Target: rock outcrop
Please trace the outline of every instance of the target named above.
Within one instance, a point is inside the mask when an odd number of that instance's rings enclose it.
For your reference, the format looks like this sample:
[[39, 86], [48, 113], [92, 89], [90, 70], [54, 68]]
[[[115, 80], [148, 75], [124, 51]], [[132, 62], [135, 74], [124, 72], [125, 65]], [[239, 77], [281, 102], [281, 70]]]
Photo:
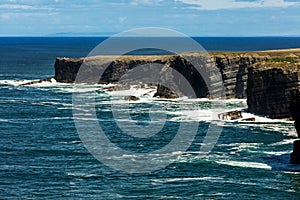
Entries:
[[124, 100], [131, 101], [137, 101], [141, 99], [135, 96], [128, 96], [124, 98], [126, 99]]
[[55, 67], [55, 75], [54, 77], [57, 82], [68, 83], [74, 83], [76, 78], [76, 76], [82, 64], [84, 59], [66, 58], [57, 58], [55, 64], [54, 69]]
[[[121, 79], [125, 79], [131, 83], [134, 83], [136, 74], [126, 75], [139, 66], [146, 66], [139, 73], [144, 79], [146, 85], [153, 80], [149, 77], [159, 77], [155, 80], [159, 86], [155, 95], [164, 98], [174, 98], [184, 95], [194, 97], [203, 97], [214, 98], [213, 93], [223, 92], [223, 96], [227, 98], [247, 98], [250, 112], [261, 115], [266, 115], [272, 118], [285, 118], [291, 116], [289, 110], [290, 90], [299, 87], [299, 65], [300, 52], [283, 52], [222, 53], [212, 53], [208, 56], [202, 53], [185, 53], [177, 55], [137, 56], [122, 56], [115, 58], [111, 56], [102, 56], [92, 57], [84, 59], [58, 58], [55, 64], [55, 77], [56, 81], [61, 82], [73, 83], [79, 70], [82, 65], [90, 66], [85, 69], [88, 75], [81, 80], [84, 82], [94, 82], [88, 78], [94, 74], [103, 74], [97, 81], [99, 83], [111, 83], [120, 82]], [[192, 87], [194, 95], [189, 93], [184, 86], [183, 81], [187, 80]], [[220, 75], [224, 87], [218, 83], [218, 74]], [[159, 71], [154, 65], [161, 65], [162, 67]], [[177, 76], [174, 71], [178, 72], [182, 76]], [[214, 73], [213, 69], [217, 69], [218, 73]]]
[[290, 160], [292, 164], [300, 164], [300, 140], [295, 140], [293, 143], [293, 151], [290, 155]]
[[[165, 68], [172, 68], [181, 74], [191, 85], [197, 97], [210, 97], [210, 96], [206, 82], [213, 83], [216, 75], [209, 70], [217, 66], [222, 77], [224, 85], [225, 93], [224, 95], [228, 98], [246, 98], [247, 74], [248, 74], [247, 70], [255, 63], [267, 59], [267, 56], [242, 53], [222, 53], [214, 54], [210, 57], [208, 57], [202, 53], [185, 53], [178, 55], [145, 56], [122, 56], [115, 59], [113, 57], [105, 56], [100, 56], [83, 59], [61, 58], [56, 58], [55, 69], [55, 78], [58, 82], [71, 83], [75, 82], [76, 76], [80, 68], [83, 64], [93, 66], [95, 73], [105, 67], [107, 68], [98, 83], [111, 83], [118, 82], [120, 78], [132, 69], [138, 66], [150, 64], [159, 64], [165, 66]], [[162, 85], [163, 86], [158, 87], [157, 96], [164, 97], [168, 97], [180, 96], [183, 94], [175, 94]], [[176, 86], [180, 81], [174, 74], [164, 72], [163, 80], [171, 82], [176, 82]], [[195, 62], [200, 66], [203, 73], [201, 75], [195, 68], [191, 62]], [[151, 70], [145, 70], [145, 73], [151, 74]], [[160, 74], [153, 74], [157, 76], [161, 75], [163, 73], [157, 72]], [[111, 60], [109, 64], [105, 63], [107, 60]], [[215, 89], [220, 89], [220, 87], [216, 87]], [[88, 82], [88, 79], [84, 81]]]
[[[182, 75], [181, 79], [185, 79], [190, 82], [195, 92], [197, 97], [206, 97], [208, 94], [208, 90], [203, 79], [196, 69], [180, 55], [162, 55], [160, 56], [121, 56], [117, 58], [106, 56], [100, 56], [87, 58], [83, 59], [57, 58], [55, 65], [55, 79], [59, 82], [70, 83], [74, 83], [76, 79], [76, 76], [81, 66], [89, 66], [87, 68], [93, 68], [92, 72], [86, 72], [86, 74], [102, 74], [101, 78], [99, 77], [98, 83], [113, 83], [120, 82], [120, 78], [128, 82], [140, 79], [140, 81], [151, 82], [154, 77], [156, 82], [169, 83], [176, 88], [179, 82], [178, 78], [170, 69], [174, 69]], [[164, 87], [158, 87], [157, 95], [163, 97], [175, 96]], [[135, 73], [136, 74], [127, 75], [128, 72], [139, 66], [143, 66], [143, 70]], [[150, 69], [154, 65], [160, 65], [163, 69], [159, 71]], [[178, 96], [182, 96], [183, 89], [182, 91], [172, 91]], [[87, 77], [83, 82], [94, 82]]]
[[232, 53], [230, 54], [228, 53], [224, 55], [215, 55], [215, 59], [216, 65], [220, 70], [224, 84], [225, 89], [227, 98], [246, 98], [246, 94], [248, 74], [248, 69], [252, 67], [253, 63], [254, 64], [268, 59], [268, 55], [262, 55], [251, 53], [253, 54], [242, 54]]
[[262, 115], [266, 116], [270, 118], [287, 118], [291, 117], [290, 108], [290, 104], [291, 98], [290, 91], [299, 87], [300, 79], [298, 67], [298, 63], [269, 63], [264, 62], [256, 64], [252, 69], [251, 67], [249, 70], [247, 85], [247, 97], [248, 111], [255, 114]]
[[[293, 89], [295, 90], [291, 90], [291, 95], [290, 110], [292, 117], [295, 122], [294, 124], [297, 132], [298, 138], [300, 138], [300, 93], [299, 89]], [[300, 164], [300, 140], [295, 140], [293, 144], [293, 151], [290, 156], [290, 159], [291, 163], [296, 164]]]
[[26, 83], [20, 85], [22, 86], [27, 86], [36, 84], [46, 82], [52, 82], [52, 79], [54, 78], [47, 78], [45, 79], [33, 81]]
[[295, 89], [290, 91], [291, 96], [290, 107], [290, 112], [292, 117], [295, 122], [294, 124], [298, 135], [298, 138], [300, 138], [300, 91], [299, 89]]

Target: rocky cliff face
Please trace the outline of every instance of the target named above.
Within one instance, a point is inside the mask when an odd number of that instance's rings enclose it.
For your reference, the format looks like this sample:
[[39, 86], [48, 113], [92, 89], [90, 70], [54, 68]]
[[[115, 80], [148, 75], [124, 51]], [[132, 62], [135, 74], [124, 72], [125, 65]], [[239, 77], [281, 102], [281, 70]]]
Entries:
[[269, 63], [266, 67], [266, 63], [259, 63], [249, 70], [248, 80], [247, 85], [247, 98], [248, 110], [252, 113], [267, 116], [271, 118], [288, 118], [291, 116], [290, 111], [290, 91], [299, 87], [300, 79], [298, 67], [294, 64], [288, 63], [284, 63], [284, 65], [279, 66], [278, 63]]
[[246, 98], [246, 94], [248, 74], [248, 69], [252, 67], [252, 65], [258, 62], [268, 59], [268, 55], [244, 54], [232, 54], [234, 55], [227, 54], [222, 55], [215, 55], [215, 61], [216, 65], [219, 69], [222, 75], [223, 80], [227, 98]]
[[[183, 84], [184, 80], [188, 80], [196, 96], [194, 97], [215, 97], [211, 93], [223, 91], [226, 98], [248, 98], [248, 103], [249, 111], [256, 114], [266, 115], [272, 118], [281, 118], [290, 117], [289, 110], [289, 90], [299, 87], [299, 63], [300, 53], [282, 52], [257, 52], [255, 53], [211, 53], [209, 58], [201, 53], [185, 53], [178, 55], [144, 56], [122, 56], [117, 58], [113, 58], [108, 56], [101, 56], [84, 59], [57, 58], [55, 65], [55, 79], [59, 82], [64, 82], [73, 83], [82, 64], [90, 66], [86, 70], [88, 74], [93, 75], [98, 73], [102, 70], [104, 72], [97, 82], [106, 83], [117, 82], [121, 79], [127, 76], [126, 80], [133, 80], [137, 74], [125, 75], [139, 66], [146, 65], [139, 73], [144, 77], [160, 77], [155, 80], [159, 86], [156, 95], [161, 97], [172, 98], [184, 95], [193, 97], [186, 89]], [[217, 69], [221, 77], [224, 87], [218, 84], [218, 78], [213, 69]], [[163, 66], [161, 70], [153, 70], [155, 64]], [[87, 74], [83, 82], [92, 82]], [[176, 75], [175, 71], [183, 76]], [[150, 79], [144, 81], [152, 81]], [[168, 81], [169, 85], [165, 85]]]
[[[118, 82], [120, 78], [124, 75], [130, 70], [138, 66], [153, 63], [165, 65], [170, 59], [170, 56], [124, 56], [120, 57], [106, 56], [96, 56], [98, 57], [81, 58], [77, 59], [69, 58], [57, 58], [55, 64], [55, 77], [56, 81], [60, 82], [69, 83], [74, 83], [78, 72], [80, 67], [84, 66], [84, 69], [87, 74], [96, 74], [101, 72], [103, 76], [99, 77], [99, 82], [109, 83], [113, 83]], [[87, 76], [86, 82], [90, 81]]]
[[[246, 98], [246, 93], [248, 68], [249, 68], [255, 63], [266, 59], [266, 56], [239, 54], [216, 54], [208, 57], [200, 53], [186, 53], [181, 55], [153, 56], [123, 56], [116, 59], [111, 62], [103, 74], [99, 82], [103, 82], [107, 83], [114, 82], [118, 82], [120, 78], [130, 70], [138, 66], [148, 64], [161, 64], [166, 68], [170, 68], [174, 69], [182, 75], [192, 85], [197, 97], [210, 97], [206, 83], [212, 83], [216, 82], [215, 74], [210, 72], [210, 69], [215, 66], [218, 68], [223, 80], [225, 92], [225, 96], [228, 98]], [[59, 82], [64, 82], [71, 83], [75, 82], [77, 72], [82, 64], [84, 63], [93, 67], [96, 72], [103, 68], [103, 58], [97, 57], [86, 59], [57, 58], [55, 65], [55, 79]], [[179, 85], [180, 79], [173, 74], [164, 72], [158, 74], [164, 79]], [[157, 95], [162, 97], [175, 96], [166, 87], [158, 87]], [[195, 61], [199, 65], [197, 71], [191, 62]], [[203, 72], [201, 75], [199, 72], [199, 66]], [[215, 87], [216, 90], [221, 88]], [[150, 73], [149, 69], [147, 73]]]
[[77, 73], [83, 62], [83, 59], [64, 58], [57, 58], [55, 64], [55, 78], [57, 82], [68, 83], [72, 83], [75, 81]]

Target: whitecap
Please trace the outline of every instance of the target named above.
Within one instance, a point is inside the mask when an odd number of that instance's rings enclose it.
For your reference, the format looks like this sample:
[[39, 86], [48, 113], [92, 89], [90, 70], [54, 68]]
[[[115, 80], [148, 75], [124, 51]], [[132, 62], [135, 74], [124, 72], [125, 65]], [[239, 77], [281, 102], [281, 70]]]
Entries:
[[82, 173], [78, 173], [66, 172], [66, 175], [80, 178], [90, 178], [95, 177], [99, 177], [101, 176], [96, 174]]
[[154, 182], [163, 183], [175, 182], [182, 181], [211, 181], [220, 180], [224, 180], [223, 178], [219, 177], [214, 177], [209, 176], [205, 177], [189, 177], [173, 178], [157, 179], [155, 179], [151, 180]]
[[5, 85], [18, 86], [20, 85], [29, 83], [35, 81], [40, 81], [36, 79], [33, 80], [0, 80], [0, 84]]
[[216, 163], [224, 165], [226, 165], [238, 167], [249, 168], [266, 169], [271, 170], [272, 168], [272, 167], [264, 163], [252, 162], [233, 161], [219, 160], [221, 161], [216, 161]]

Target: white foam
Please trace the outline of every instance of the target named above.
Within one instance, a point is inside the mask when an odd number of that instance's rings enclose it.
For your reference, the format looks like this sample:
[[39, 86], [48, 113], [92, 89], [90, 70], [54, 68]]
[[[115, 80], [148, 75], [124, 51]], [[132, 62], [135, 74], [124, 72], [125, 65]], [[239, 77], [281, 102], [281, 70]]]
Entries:
[[274, 151], [265, 151], [262, 153], [269, 155], [273, 155], [280, 156], [285, 154], [289, 154], [292, 152], [290, 151], [276, 151], [278, 152]]
[[99, 175], [95, 174], [81, 173], [77, 173], [67, 172], [66, 175], [71, 176], [84, 178], [99, 177]]
[[58, 142], [61, 144], [75, 144], [82, 143], [82, 141], [80, 140], [73, 140], [75, 141], [65, 142]]
[[32, 82], [33, 81], [40, 81], [38, 80], [0, 80], [0, 84], [5, 85], [19, 86], [20, 85]]
[[255, 115], [250, 113], [242, 112], [243, 119], [244, 118], [249, 118], [253, 117], [255, 118], [255, 122], [264, 122], [269, 123], [267, 122], [275, 123], [273, 122], [280, 123], [278, 122], [289, 123], [293, 123], [293, 122], [286, 119], [273, 119], [261, 116]]
[[65, 103], [57, 102], [51, 101], [53, 102], [33, 102], [30, 104], [35, 105], [60, 105], [66, 107], [70, 107], [73, 105], [69, 103]]
[[[44, 81], [40, 82], [37, 81], [41, 81], [39, 79], [27, 80], [0, 80], [0, 84], [5, 85], [17, 86], [32, 87], [44, 87], [65, 86], [71, 86], [74, 84], [66, 83], [61, 83], [57, 82], [54, 78], [51, 78], [50, 81]], [[39, 82], [30, 85], [23, 85], [26, 84], [31, 83], [31, 82]]]
[[[245, 112], [242, 110], [241, 109], [242, 118], [234, 120], [225, 120], [223, 121], [230, 122], [235, 122], [248, 124], [259, 123], [289, 123], [289, 124], [294, 122], [287, 119], [273, 119], [266, 117], [257, 115], [250, 113]], [[255, 118], [255, 121], [242, 121], [250, 118]], [[228, 112], [233, 111], [232, 109], [231, 110], [227, 110], [224, 112]], [[238, 110], [240, 109], [236, 109], [234, 110]]]
[[232, 144], [232, 147], [233, 145], [232, 150], [239, 151], [241, 151], [245, 149], [254, 148], [259, 148], [257, 147], [264, 144], [262, 143], [236, 143]]
[[73, 119], [84, 121], [98, 121], [98, 119], [91, 117], [93, 118], [89, 117], [91, 118], [85, 117], [86, 118], [80, 117], [73, 117]]
[[217, 177], [213, 177], [207, 176], [209, 177], [190, 177], [174, 178], [159, 179], [155, 179], [151, 180], [154, 182], [165, 183], [171, 182], [186, 181], [208, 181], [219, 180], [223, 180], [223, 178]]
[[[31, 85], [25, 87], [36, 87], [42, 90], [52, 90], [57, 93], [71, 93], [76, 92], [87, 93], [87, 95], [92, 92], [93, 98], [95, 98], [109, 95], [111, 101], [104, 99], [106, 100], [97, 101], [97, 104], [128, 104], [129, 101], [124, 98], [128, 96], [136, 96], [141, 100], [135, 101], [130, 101], [130, 104], [149, 103], [155, 105], [162, 103], [165, 104], [166, 109], [162, 110], [171, 115], [176, 115], [170, 121], [184, 121], [188, 122], [193, 121], [203, 121], [210, 122], [216, 120], [220, 120], [215, 117], [219, 113], [231, 111], [233, 109], [242, 109], [247, 106], [246, 99], [209, 99], [205, 98], [197, 99], [188, 99], [187, 97], [183, 97], [175, 99], [165, 99], [153, 98], [157, 88], [151, 87], [142, 88], [133, 84], [128, 90], [110, 91], [105, 90], [108, 88], [116, 86], [115, 84], [108, 84], [104, 85], [96, 84], [91, 85], [85, 84], [78, 84], [58, 83], [53, 77], [50, 81], [45, 81]], [[255, 115], [246, 112], [242, 112], [243, 119], [250, 118], [255, 118], [255, 121], [230, 120], [226, 120], [226, 122], [232, 122], [242, 124], [253, 124], [259, 126], [259, 123], [293, 123], [292, 121], [273, 119]], [[0, 80], [0, 84], [17, 86], [39, 80]], [[273, 131], [283, 131], [281, 130], [275, 130], [277, 127], [273, 127]], [[205, 102], [209, 103], [207, 107], [204, 106]], [[95, 91], [105, 91], [101, 93]], [[178, 108], [174, 108], [174, 106], [178, 105]], [[265, 128], [262, 124], [261, 128]], [[64, 105], [68, 107], [71, 105]]]
[[177, 115], [177, 116], [170, 119], [170, 121], [176, 121], [187, 122], [204, 121], [211, 121], [212, 119], [212, 111], [208, 110], [182, 110], [184, 111], [178, 110], [180, 111], [172, 111], [167, 113], [173, 115]]
[[108, 94], [114, 97], [119, 96], [125, 97], [128, 96], [135, 96], [141, 98], [146, 98], [153, 97], [156, 92], [156, 88], [141, 88], [137, 86], [131, 86], [129, 89], [125, 90], [111, 91], [107, 91]]
[[272, 146], [278, 146], [282, 145], [293, 144], [293, 142], [296, 140], [294, 139], [286, 139], [282, 140], [282, 141], [271, 144], [269, 145]]
[[265, 169], [271, 170], [272, 168], [272, 167], [268, 165], [263, 163], [254, 162], [250, 162], [234, 161], [215, 161], [219, 164], [233, 166], [246, 168], [250, 168]]

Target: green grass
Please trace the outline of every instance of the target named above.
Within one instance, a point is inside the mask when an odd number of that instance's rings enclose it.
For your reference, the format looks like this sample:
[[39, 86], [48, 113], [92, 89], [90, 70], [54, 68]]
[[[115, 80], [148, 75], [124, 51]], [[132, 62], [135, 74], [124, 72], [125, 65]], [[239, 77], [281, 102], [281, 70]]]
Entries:
[[298, 60], [296, 58], [290, 57], [278, 57], [274, 58], [271, 58], [265, 61], [268, 62], [283, 62], [294, 63], [298, 63]]

